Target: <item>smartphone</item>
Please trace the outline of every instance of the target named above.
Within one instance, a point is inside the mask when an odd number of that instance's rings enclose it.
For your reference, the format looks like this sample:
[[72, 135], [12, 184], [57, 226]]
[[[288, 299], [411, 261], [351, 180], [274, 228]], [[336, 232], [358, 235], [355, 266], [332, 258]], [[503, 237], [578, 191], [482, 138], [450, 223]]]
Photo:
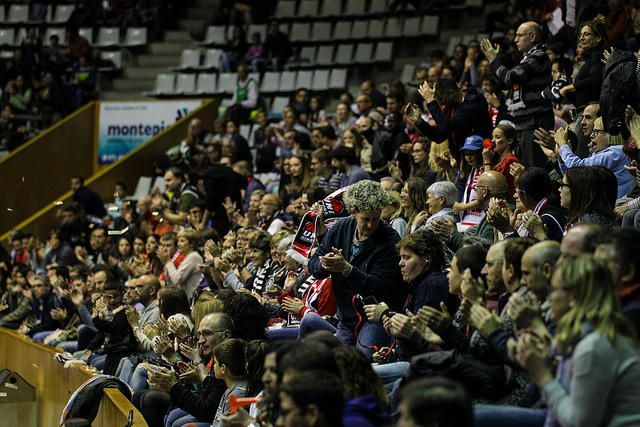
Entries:
[[378, 303], [377, 299], [373, 296], [370, 295], [368, 296], [363, 297], [363, 303], [366, 305], [371, 305], [378, 304]]

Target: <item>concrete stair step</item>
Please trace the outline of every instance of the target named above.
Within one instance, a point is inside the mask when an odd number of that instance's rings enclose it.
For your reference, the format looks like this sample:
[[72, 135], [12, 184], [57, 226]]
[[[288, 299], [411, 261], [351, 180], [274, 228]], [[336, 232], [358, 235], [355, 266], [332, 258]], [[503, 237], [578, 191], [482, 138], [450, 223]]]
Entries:
[[151, 43], [148, 48], [149, 54], [160, 55], [171, 55], [175, 56], [179, 58], [183, 50], [188, 48], [193, 47], [193, 43], [185, 42], [164, 42], [162, 43]]
[[154, 80], [157, 75], [163, 73], [171, 72], [172, 71], [165, 67], [128, 67], [123, 70], [122, 78], [139, 79], [149, 79]]
[[138, 92], [140, 93], [144, 91], [152, 90], [154, 86], [154, 79], [134, 79], [129, 78], [125, 79], [115, 79], [113, 82], [113, 90], [121, 92]]
[[165, 32], [165, 36], [164, 38], [165, 42], [182, 42], [186, 43], [193, 44], [193, 40], [188, 32], [183, 30], [170, 30]]
[[219, 6], [220, 2], [219, 0], [197, 0], [194, 2], [194, 6], [201, 8], [207, 8], [212, 9], [218, 6]]
[[180, 29], [190, 31], [200, 31], [205, 23], [205, 18], [207, 17], [203, 17], [200, 19], [183, 19], [179, 21], [178, 26]]
[[213, 9], [212, 7], [208, 7], [206, 6], [202, 7], [198, 6], [199, 7], [190, 7], [187, 11], [186, 18], [189, 19], [206, 19], [211, 13]]
[[167, 68], [172, 67], [178, 65], [180, 60], [178, 55], [161, 55], [158, 54], [154, 55], [141, 55], [138, 59], [138, 65], [142, 67], [162, 67]]

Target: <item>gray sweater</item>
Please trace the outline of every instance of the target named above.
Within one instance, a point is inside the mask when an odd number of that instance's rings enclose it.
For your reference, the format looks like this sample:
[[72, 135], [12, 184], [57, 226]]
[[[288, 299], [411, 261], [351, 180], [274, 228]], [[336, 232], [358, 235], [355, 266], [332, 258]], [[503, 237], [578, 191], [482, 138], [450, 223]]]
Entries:
[[559, 425], [563, 427], [583, 426], [588, 427], [606, 426], [611, 427], [640, 425], [640, 355], [638, 350], [627, 337], [619, 336], [613, 345], [605, 338], [592, 331], [578, 343], [571, 358], [570, 384], [568, 390], [556, 379], [546, 384], [542, 391], [543, 397], [547, 404], [548, 410], [552, 411]]

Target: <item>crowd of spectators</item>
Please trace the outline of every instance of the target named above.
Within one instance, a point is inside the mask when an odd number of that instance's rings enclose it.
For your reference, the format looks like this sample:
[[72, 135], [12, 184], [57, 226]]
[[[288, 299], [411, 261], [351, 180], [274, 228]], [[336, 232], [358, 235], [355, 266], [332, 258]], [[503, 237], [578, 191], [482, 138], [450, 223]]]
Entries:
[[[323, 109], [321, 100], [300, 87], [278, 122], [270, 122], [264, 110], [208, 124], [194, 118], [184, 139], [154, 163], [166, 187], [134, 201], [120, 182], [108, 207], [78, 176], [71, 179], [74, 203], [60, 207], [60, 227], [52, 229], [45, 244], [30, 234], [15, 234], [2, 261], [2, 325], [69, 352], [66, 357], [83, 361], [129, 384], [135, 391], [132, 399], [150, 426], [375, 426], [599, 426], [640, 424], [640, 352], [637, 336], [640, 326], [640, 221], [638, 80], [637, 38], [640, 4], [611, 1], [595, 10], [592, 2], [579, 2], [559, 20], [553, 10], [514, 5], [507, 20], [504, 40], [483, 40], [458, 47], [451, 59], [435, 51], [428, 66], [417, 69], [417, 85], [362, 83], [359, 94], [342, 93], [333, 116]], [[255, 120], [254, 153], [238, 129], [241, 120]], [[231, 396], [253, 398], [240, 410]]]
[[65, 33], [67, 43], [64, 47], [58, 35], [51, 35], [47, 46], [43, 46], [42, 38], [36, 27], [30, 27], [13, 57], [3, 61], [0, 77], [2, 116], [0, 120], [0, 151], [12, 151], [41, 131], [90, 100], [94, 98], [97, 78], [90, 45], [86, 39], [79, 35], [76, 29], [71, 28]]
[[10, 152], [62, 118], [97, 96], [98, 67], [101, 63], [96, 51], [92, 50], [90, 41], [78, 33], [78, 28], [97, 28], [101, 26], [118, 27], [123, 31], [130, 27], [148, 27], [150, 40], [160, 37], [166, 26], [172, 23], [187, 6], [170, 2], [141, 0], [136, 2], [115, 1], [95, 2], [80, 0], [76, 5], [66, 24], [67, 28], [63, 40], [56, 34], [51, 35], [48, 40], [43, 40], [46, 27], [43, 23], [47, 17], [47, 5], [43, 2], [30, 2], [29, 13], [30, 25], [26, 27], [26, 33], [15, 50], [12, 58], [0, 60], [0, 86], [2, 115], [0, 119], [0, 152]]

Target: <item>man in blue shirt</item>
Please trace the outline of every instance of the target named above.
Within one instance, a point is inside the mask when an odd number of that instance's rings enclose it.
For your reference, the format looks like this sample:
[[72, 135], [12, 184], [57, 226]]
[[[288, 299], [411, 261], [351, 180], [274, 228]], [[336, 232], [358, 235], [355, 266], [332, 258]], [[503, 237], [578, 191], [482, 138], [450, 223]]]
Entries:
[[578, 167], [591, 167], [598, 166], [606, 168], [612, 171], [616, 177], [618, 182], [617, 198], [624, 197], [632, 188], [634, 184], [634, 177], [623, 167], [630, 164], [630, 160], [623, 151], [623, 145], [612, 145], [612, 139], [617, 137], [608, 134], [604, 129], [602, 118], [600, 117], [595, 120], [592, 131], [590, 136], [591, 140], [588, 147], [590, 153], [589, 157], [582, 159], [573, 153], [568, 143], [568, 133], [567, 129], [559, 129], [556, 131], [555, 138], [561, 163], [561, 168], [563, 173], [568, 169]]

